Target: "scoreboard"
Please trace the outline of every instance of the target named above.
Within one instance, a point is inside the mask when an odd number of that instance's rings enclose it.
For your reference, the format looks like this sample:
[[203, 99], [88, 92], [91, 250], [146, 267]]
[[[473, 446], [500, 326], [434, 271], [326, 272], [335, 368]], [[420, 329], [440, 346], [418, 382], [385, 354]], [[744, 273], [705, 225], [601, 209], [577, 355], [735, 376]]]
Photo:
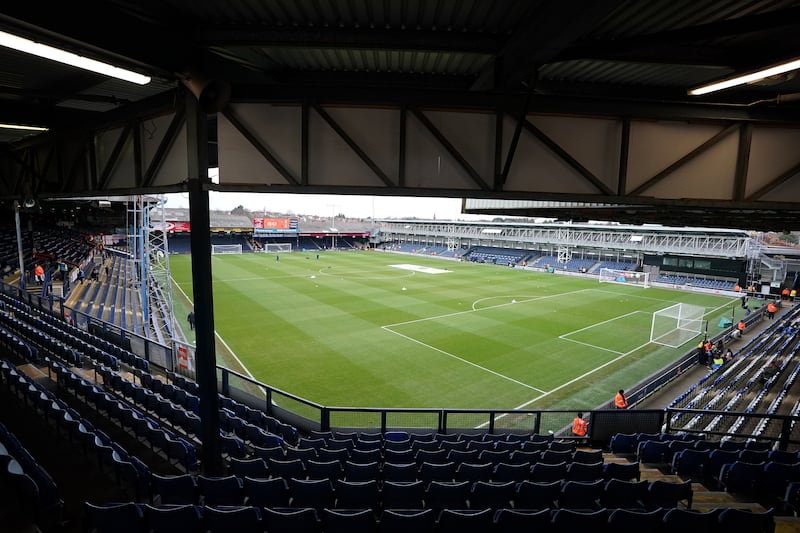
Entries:
[[284, 235], [293, 236], [298, 233], [298, 222], [296, 218], [255, 218], [253, 221], [253, 233], [254, 237], [265, 236], [279, 236]]

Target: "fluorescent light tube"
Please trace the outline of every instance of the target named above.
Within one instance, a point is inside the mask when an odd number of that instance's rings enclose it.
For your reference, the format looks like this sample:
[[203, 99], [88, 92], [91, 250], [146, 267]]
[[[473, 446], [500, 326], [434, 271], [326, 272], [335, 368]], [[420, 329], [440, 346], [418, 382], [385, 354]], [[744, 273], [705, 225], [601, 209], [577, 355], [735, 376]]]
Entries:
[[751, 73], [738, 76], [689, 90], [687, 94], [698, 96], [740, 85], [746, 84], [766, 78], [788, 72], [793, 70], [800, 69], [800, 59], [797, 59], [770, 67]]
[[0, 45], [20, 51], [62, 63], [141, 85], [145, 85], [151, 81], [150, 77], [105, 63], [50, 46], [32, 41], [0, 30]]
[[44, 127], [23, 125], [13, 124], [6, 124], [0, 123], [0, 128], [5, 129], [23, 130], [32, 131], [48, 131], [48, 128]]

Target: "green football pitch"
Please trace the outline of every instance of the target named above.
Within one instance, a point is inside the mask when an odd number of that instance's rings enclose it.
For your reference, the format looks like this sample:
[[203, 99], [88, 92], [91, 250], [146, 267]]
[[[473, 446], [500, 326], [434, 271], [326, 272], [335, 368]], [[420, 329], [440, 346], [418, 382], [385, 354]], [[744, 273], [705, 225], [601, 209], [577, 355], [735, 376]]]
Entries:
[[[368, 407], [515, 409], [590, 409], [612, 398], [617, 389], [631, 387], [697, 344], [696, 336], [677, 349], [649, 343], [652, 314], [679, 302], [705, 307], [709, 335], [717, 334], [719, 319], [742, 313], [735, 298], [681, 291], [604, 283], [592, 279], [425, 257], [366, 251], [313, 253], [257, 254], [212, 256], [213, 294], [218, 363], [249, 375], [264, 383], [327, 406]], [[190, 256], [170, 256], [176, 302], [192, 300]], [[185, 319], [184, 304], [177, 303], [176, 314]]]

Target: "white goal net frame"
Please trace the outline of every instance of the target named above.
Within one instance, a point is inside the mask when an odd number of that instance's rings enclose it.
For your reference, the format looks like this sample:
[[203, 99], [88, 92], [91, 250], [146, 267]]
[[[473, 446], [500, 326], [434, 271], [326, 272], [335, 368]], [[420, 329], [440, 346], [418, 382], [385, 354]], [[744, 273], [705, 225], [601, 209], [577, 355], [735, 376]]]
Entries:
[[211, 251], [212, 255], [229, 254], [243, 254], [243, 249], [241, 244], [220, 245], [216, 244], [212, 244]]
[[650, 342], [673, 348], [677, 348], [694, 339], [699, 335], [703, 333], [703, 329], [706, 324], [704, 307], [683, 303], [679, 303], [655, 312], [654, 311], [651, 326]]
[[605, 268], [601, 268], [599, 275], [599, 283], [614, 283], [638, 286], [645, 288], [650, 288], [650, 272], [643, 272], [624, 270]]
[[260, 251], [267, 253], [277, 253], [290, 252], [292, 251], [292, 247], [291, 243], [265, 243]]

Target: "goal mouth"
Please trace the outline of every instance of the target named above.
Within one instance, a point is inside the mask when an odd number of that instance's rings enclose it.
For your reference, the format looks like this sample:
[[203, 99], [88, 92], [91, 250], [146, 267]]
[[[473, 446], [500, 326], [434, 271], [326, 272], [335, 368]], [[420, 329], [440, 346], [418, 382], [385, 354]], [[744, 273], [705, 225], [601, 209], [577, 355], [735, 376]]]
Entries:
[[704, 307], [683, 303], [679, 303], [653, 313], [651, 327], [650, 342], [672, 348], [678, 348], [701, 335], [706, 324]]
[[650, 287], [650, 272], [644, 272], [613, 269], [604, 267], [600, 269], [599, 275], [598, 279], [600, 283], [615, 283], [641, 287], [646, 288]]
[[290, 252], [292, 251], [292, 247], [291, 243], [267, 243], [263, 245], [262, 251], [265, 253], [277, 253]]
[[212, 255], [229, 254], [243, 254], [243, 249], [241, 244], [237, 244], [235, 245], [212, 245], [211, 251]]

